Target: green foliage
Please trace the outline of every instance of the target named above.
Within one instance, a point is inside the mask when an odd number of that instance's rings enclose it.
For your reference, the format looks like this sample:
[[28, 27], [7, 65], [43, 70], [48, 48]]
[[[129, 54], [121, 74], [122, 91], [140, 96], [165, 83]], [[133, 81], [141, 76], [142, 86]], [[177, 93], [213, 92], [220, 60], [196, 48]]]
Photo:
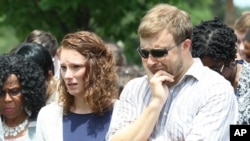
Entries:
[[243, 14], [242, 13], [246, 12], [250, 12], [250, 7], [242, 7], [244, 8], [237, 7], [237, 14], [236, 12], [237, 17], [239, 17]]
[[195, 25], [199, 24], [202, 20], [207, 20], [213, 18], [212, 12], [210, 8], [213, 2], [213, 0], [206, 0], [198, 1], [190, 0], [186, 0], [186, 3], [181, 2], [179, 3], [178, 4], [179, 8], [184, 10], [188, 12], [190, 15], [192, 19], [193, 24]]
[[[137, 28], [139, 24], [140, 20], [147, 10], [157, 3], [163, 2], [172, 4], [190, 13], [194, 24], [198, 23], [202, 20], [208, 19], [212, 17], [212, 13], [210, 7], [213, 0], [204, 0], [200, 1], [188, 0], [83, 0], [77, 0], [69, 1], [63, 0], [59, 1], [55, 0], [28, 0], [24, 1], [16, 0], [0, 0], [0, 17], [5, 17], [0, 20], [0, 24], [13, 26], [16, 32], [11, 32], [17, 37], [19, 41], [23, 41], [30, 32], [35, 29], [39, 29], [49, 31], [55, 35], [60, 42], [65, 34], [79, 30], [87, 30], [94, 31], [104, 39], [110, 40], [115, 42], [120, 41], [124, 43], [124, 51], [128, 59], [128, 63], [133, 63], [140, 64], [140, 59], [136, 51], [135, 51], [138, 45]], [[7, 36], [8, 41], [15, 40]], [[8, 45], [11, 47], [14, 45]]]
[[1, 26], [0, 29], [0, 54], [6, 53], [10, 53], [8, 52], [17, 45], [19, 41], [18, 40], [15, 36], [12, 35], [15, 35], [15, 31], [12, 27], [8, 26]]

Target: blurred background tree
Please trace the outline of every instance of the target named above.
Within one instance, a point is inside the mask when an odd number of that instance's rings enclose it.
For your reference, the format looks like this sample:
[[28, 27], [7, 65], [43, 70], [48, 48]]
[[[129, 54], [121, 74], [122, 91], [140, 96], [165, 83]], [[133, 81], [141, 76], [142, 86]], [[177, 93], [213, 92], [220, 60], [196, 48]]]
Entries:
[[226, 22], [233, 22], [242, 9], [234, 9], [233, 0], [204, 0], [200, 1], [194, 0], [83, 0], [74, 0], [70, 1], [62, 0], [61, 1], [55, 0], [28, 0], [24, 1], [16, 0], [0, 0], [0, 53], [7, 53], [18, 44], [23, 41], [30, 32], [35, 29], [39, 29], [49, 31], [56, 36], [59, 42], [60, 42], [64, 35], [67, 33], [80, 30], [89, 30], [95, 32], [104, 39], [107, 40], [121, 43], [124, 49], [125, 54], [130, 64], [140, 64], [140, 60], [135, 50], [139, 44], [137, 34], [137, 30], [140, 20], [147, 10], [157, 3], [162, 2], [172, 4], [190, 13], [194, 26], [202, 20], [212, 19], [216, 15]]

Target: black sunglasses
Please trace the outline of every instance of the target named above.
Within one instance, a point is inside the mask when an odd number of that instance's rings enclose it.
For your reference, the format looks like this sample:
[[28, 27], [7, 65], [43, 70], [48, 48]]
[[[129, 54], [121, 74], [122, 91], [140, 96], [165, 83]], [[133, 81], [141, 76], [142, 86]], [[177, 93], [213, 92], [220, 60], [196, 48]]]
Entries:
[[167, 55], [169, 50], [170, 50], [177, 46], [177, 45], [174, 46], [169, 48], [157, 49], [145, 50], [147, 49], [142, 49], [139, 47], [138, 46], [137, 50], [139, 54], [142, 58], [148, 58], [149, 56], [149, 52], [153, 57], [158, 58], [163, 57]]

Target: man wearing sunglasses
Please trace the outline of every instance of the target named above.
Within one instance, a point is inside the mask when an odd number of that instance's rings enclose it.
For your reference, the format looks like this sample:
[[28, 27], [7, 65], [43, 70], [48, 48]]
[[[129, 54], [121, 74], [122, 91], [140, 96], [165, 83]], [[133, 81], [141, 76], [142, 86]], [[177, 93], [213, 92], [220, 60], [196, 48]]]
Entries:
[[175, 140], [196, 141], [200, 140], [207, 141], [229, 141], [229, 125], [236, 123], [237, 103], [233, 89], [229, 82], [224, 79], [221, 75], [204, 66], [198, 58], [193, 59], [191, 53], [191, 49], [192, 23], [190, 17], [186, 12], [181, 10], [174, 6], [166, 4], [158, 4], [147, 12], [147, 13], [142, 19], [138, 29], [138, 33], [140, 38], [140, 45], [137, 50], [142, 60], [143, 65], [147, 75], [129, 81], [122, 91], [119, 101], [116, 102], [109, 131], [107, 135], [107, 140], [143, 141], [147, 140], [152, 141], [170, 141]]

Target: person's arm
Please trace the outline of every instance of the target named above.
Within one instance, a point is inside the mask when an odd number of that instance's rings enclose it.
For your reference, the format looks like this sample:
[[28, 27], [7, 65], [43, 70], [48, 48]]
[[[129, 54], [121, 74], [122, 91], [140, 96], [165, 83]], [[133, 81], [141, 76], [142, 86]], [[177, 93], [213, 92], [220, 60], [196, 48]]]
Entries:
[[141, 141], [148, 140], [159, 117], [161, 109], [164, 104], [164, 101], [153, 99], [149, 105], [143, 112], [141, 115], [136, 121], [129, 125], [119, 130], [112, 136], [111, 137], [111, 141], [118, 141], [122, 140], [127, 141]]
[[63, 116], [63, 108], [56, 102], [54, 102], [50, 104], [45, 106], [40, 110], [37, 118], [36, 133], [37, 140], [35, 141], [63, 141], [63, 124], [62, 120]]
[[150, 80], [150, 85], [152, 93], [152, 99], [148, 106], [136, 120], [129, 125], [122, 128], [115, 133], [110, 139], [112, 141], [122, 141], [120, 140], [129, 141], [141, 141], [148, 140], [152, 132], [159, 117], [161, 111], [168, 97], [169, 91], [168, 87], [164, 83], [165, 81], [169, 81], [173, 82], [174, 81], [172, 76], [166, 72], [162, 71], [160, 71], [153, 75], [149, 74], [149, 70], [146, 70], [147, 73]]
[[203, 140], [204, 141], [228, 141], [230, 136], [230, 131], [229, 133], [230, 125], [231, 124], [235, 124], [236, 122], [238, 109], [237, 105], [237, 101], [232, 87], [228, 85], [227, 86], [223, 84], [217, 84], [209, 88], [203, 92], [204, 97], [206, 97], [206, 101], [202, 101], [203, 105], [202, 107], [194, 118], [192, 127], [189, 133], [185, 139], [185, 141]]
[[43, 127], [44, 121], [43, 120], [45, 119], [44, 114], [45, 116], [44, 111], [44, 109], [42, 108], [39, 112], [37, 119], [36, 126], [36, 140], [39, 141], [45, 141], [45, 139], [43, 133]]

